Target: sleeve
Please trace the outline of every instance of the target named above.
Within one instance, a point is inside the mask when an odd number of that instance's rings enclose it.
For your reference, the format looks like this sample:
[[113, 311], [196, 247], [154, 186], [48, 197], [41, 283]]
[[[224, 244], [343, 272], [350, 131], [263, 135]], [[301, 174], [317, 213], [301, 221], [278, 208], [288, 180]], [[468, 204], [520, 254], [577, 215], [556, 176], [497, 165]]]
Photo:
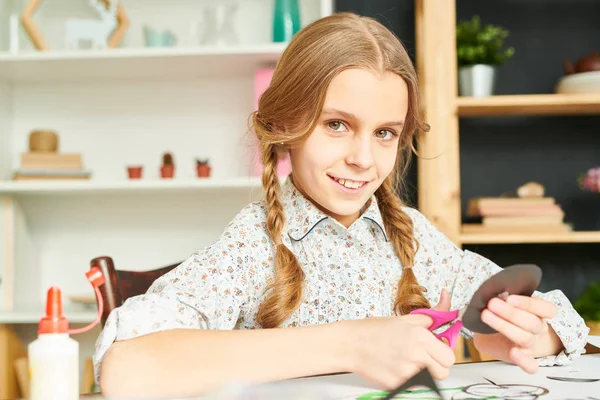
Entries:
[[[462, 250], [436, 228], [427, 218], [415, 209], [407, 209], [408, 214], [413, 218], [415, 237], [419, 244], [415, 262], [415, 273], [421, 282], [425, 282], [428, 299], [433, 305], [438, 302], [442, 287], [450, 292], [452, 309], [461, 309], [467, 306], [473, 294], [485, 280], [503, 269], [483, 256], [468, 250]], [[538, 359], [540, 366], [565, 365], [571, 363], [575, 358], [584, 353], [589, 329], [563, 292], [559, 290], [554, 290], [546, 293], [534, 292], [533, 296], [543, 298], [555, 304], [558, 308], [557, 316], [547, 321], [562, 341], [564, 349], [559, 355], [543, 357]], [[466, 338], [472, 338], [472, 333], [465, 328], [462, 333]]]
[[259, 235], [260, 225], [251, 221], [257, 212], [247, 213], [245, 208], [228, 226], [215, 243], [194, 253], [178, 266], [155, 281], [145, 294], [127, 299], [122, 305], [111, 312], [96, 343], [93, 359], [95, 380], [98, 384], [100, 367], [104, 356], [113, 342], [130, 339], [156, 332], [180, 328], [193, 329], [229, 330], [235, 327], [242, 308], [251, 297], [249, 280], [255, 273], [254, 268], [256, 261], [251, 250], [253, 242], [249, 236]]

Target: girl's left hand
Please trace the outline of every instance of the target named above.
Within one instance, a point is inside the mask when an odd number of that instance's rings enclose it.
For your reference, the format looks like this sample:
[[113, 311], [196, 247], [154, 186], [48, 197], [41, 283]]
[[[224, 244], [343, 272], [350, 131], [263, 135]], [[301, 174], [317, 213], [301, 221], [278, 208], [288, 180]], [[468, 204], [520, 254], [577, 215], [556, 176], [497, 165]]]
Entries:
[[483, 321], [498, 332], [494, 334], [481, 334], [475, 333], [474, 340], [475, 347], [480, 351], [496, 359], [516, 364], [528, 373], [536, 373], [539, 364], [535, 358], [552, 354], [557, 354], [561, 346], [560, 339], [545, 320], [555, 316], [558, 310], [555, 305], [541, 298], [514, 295], [510, 295], [504, 300], [498, 297], [490, 300], [487, 308], [483, 310], [481, 317]]

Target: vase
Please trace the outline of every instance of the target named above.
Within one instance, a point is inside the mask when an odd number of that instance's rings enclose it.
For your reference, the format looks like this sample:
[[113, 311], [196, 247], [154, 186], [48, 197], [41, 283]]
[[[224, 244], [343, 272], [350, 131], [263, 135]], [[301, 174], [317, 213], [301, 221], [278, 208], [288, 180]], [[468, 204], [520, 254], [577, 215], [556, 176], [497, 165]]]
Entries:
[[461, 96], [484, 97], [493, 95], [496, 77], [496, 67], [492, 65], [478, 64], [477, 65], [465, 66], [459, 68], [459, 90]]
[[211, 168], [210, 165], [205, 164], [201, 164], [196, 166], [197, 177], [201, 178], [205, 178], [210, 177], [211, 172]]
[[142, 178], [142, 174], [143, 168], [142, 166], [129, 166], [131, 167], [127, 167], [128, 175], [129, 179], [140, 179]]
[[275, 0], [273, 18], [273, 42], [289, 42], [295, 34], [300, 30], [301, 25], [299, 8], [297, 0]]
[[174, 176], [174, 172], [175, 168], [174, 165], [162, 165], [160, 169], [161, 178], [173, 178]]

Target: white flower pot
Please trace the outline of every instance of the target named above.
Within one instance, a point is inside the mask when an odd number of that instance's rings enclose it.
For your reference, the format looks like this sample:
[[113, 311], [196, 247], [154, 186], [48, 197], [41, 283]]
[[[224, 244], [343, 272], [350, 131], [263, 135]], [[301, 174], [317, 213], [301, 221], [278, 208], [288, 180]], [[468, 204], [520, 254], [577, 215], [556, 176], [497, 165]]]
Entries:
[[478, 64], [476, 65], [460, 67], [458, 72], [459, 74], [459, 92], [461, 96], [484, 97], [493, 95], [496, 76], [496, 67], [491, 65]]

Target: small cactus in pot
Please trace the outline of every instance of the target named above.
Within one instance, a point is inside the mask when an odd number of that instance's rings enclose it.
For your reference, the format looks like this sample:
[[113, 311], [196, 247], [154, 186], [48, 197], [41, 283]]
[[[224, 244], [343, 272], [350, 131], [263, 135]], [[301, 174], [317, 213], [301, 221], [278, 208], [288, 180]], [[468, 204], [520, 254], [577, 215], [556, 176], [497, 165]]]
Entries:
[[162, 178], [173, 178], [174, 176], [175, 171], [175, 167], [172, 154], [167, 152], [163, 154], [162, 159], [162, 164], [160, 168], [161, 179]]

